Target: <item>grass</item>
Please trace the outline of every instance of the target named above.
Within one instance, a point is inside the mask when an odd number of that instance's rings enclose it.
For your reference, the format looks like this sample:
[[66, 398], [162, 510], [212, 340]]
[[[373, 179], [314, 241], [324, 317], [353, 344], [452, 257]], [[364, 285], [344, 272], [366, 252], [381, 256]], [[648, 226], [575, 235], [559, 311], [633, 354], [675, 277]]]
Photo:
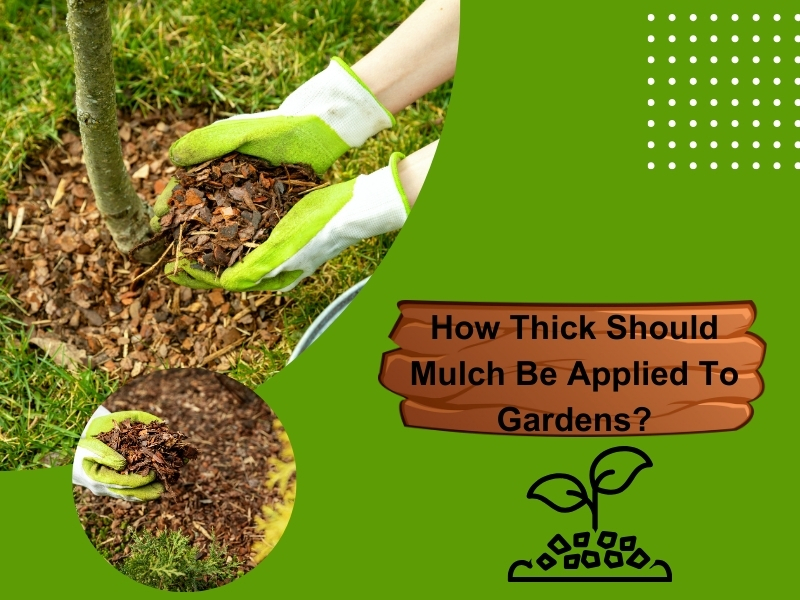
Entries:
[[28, 346], [28, 335], [22, 324], [6, 315], [10, 310], [13, 300], [0, 287], [0, 470], [8, 470], [59, 465], [69, 461], [84, 424], [95, 409], [113, 389], [114, 383], [102, 372], [84, 371], [75, 375]]
[[[110, 2], [119, 108], [126, 112], [195, 106], [208, 108], [216, 117], [275, 108], [286, 95], [327, 65], [331, 56], [339, 56], [351, 64], [375, 46], [415, 9], [421, 0], [367, 1], [360, 0], [296, 1], [143, 0]], [[19, 187], [24, 164], [35, 162], [38, 151], [59, 140], [60, 131], [76, 131], [73, 102], [72, 56], [65, 27], [66, 1], [0, 0], [0, 206], [9, 190]], [[27, 347], [25, 327], [2, 314], [12, 300], [0, 293], [0, 470], [45, 466], [70, 453], [81, 428], [95, 406], [120, 384], [99, 371], [71, 374]], [[294, 345], [311, 322], [337, 295], [372, 272], [395, 238], [391, 234], [373, 238], [345, 251], [286, 295], [294, 300], [284, 312], [284, 338], [275, 348], [258, 348], [257, 357], [246, 362], [233, 358], [229, 375], [254, 387], [282, 368]], [[438, 138], [452, 87], [446, 83], [398, 115], [398, 127], [380, 134], [341, 158], [330, 171], [334, 182], [385, 167], [392, 150], [408, 154]]]
[[[402, 0], [388, 1], [332, 0], [323, 4], [309, 0], [267, 2], [256, 0], [221, 2], [210, 0], [165, 0], [161, 1], [110, 2], [119, 108], [127, 111], [196, 105], [209, 106], [220, 116], [273, 108], [301, 83], [326, 66], [331, 56], [340, 56], [351, 64], [375, 46], [415, 9], [419, 1]], [[49, 141], [57, 142], [59, 129], [74, 127], [72, 57], [65, 26], [66, 4], [65, 0], [6, 0], [0, 7], [0, 199], [19, 177], [21, 166]], [[380, 141], [395, 144], [394, 149], [407, 153], [438, 137], [440, 127], [434, 124], [442, 115], [449, 98], [449, 84], [427, 96], [401, 115], [397, 130], [380, 135]], [[349, 175], [386, 162], [390, 149], [379, 150], [374, 143], [346, 158], [339, 167]]]

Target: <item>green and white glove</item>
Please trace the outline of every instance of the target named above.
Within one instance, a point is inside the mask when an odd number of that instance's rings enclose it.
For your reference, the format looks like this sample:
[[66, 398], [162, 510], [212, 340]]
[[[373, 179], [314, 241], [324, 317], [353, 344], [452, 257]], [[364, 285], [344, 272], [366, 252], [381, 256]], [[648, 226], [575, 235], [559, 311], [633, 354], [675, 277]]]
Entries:
[[157, 416], [141, 411], [123, 411], [111, 413], [101, 405], [95, 412], [86, 427], [80, 439], [73, 463], [73, 484], [89, 488], [95, 495], [111, 496], [133, 502], [139, 502], [158, 499], [166, 488], [160, 483], [155, 481], [156, 474], [154, 470], [144, 476], [134, 474], [124, 475], [119, 472], [125, 469], [126, 463], [124, 457], [100, 441], [94, 436], [113, 430], [115, 422], [119, 423], [127, 419], [138, 422], [147, 423], [160, 420]]
[[185, 259], [180, 262], [181, 271], [174, 275], [174, 263], [167, 264], [164, 271], [172, 281], [184, 286], [203, 289], [222, 288], [232, 291], [276, 290], [283, 291], [291, 289], [302, 279], [311, 274], [326, 261], [363, 239], [402, 228], [409, 211], [409, 204], [399, 180], [397, 165], [404, 156], [400, 153], [392, 153], [388, 166], [368, 175], [360, 175], [355, 179], [312, 192], [296, 204], [276, 226], [266, 241], [235, 265], [224, 270], [218, 278], [214, 273], [193, 267]]
[[379, 102], [354, 72], [340, 58], [333, 58], [329, 66], [303, 84], [286, 98], [278, 109], [257, 113], [233, 116], [189, 133], [175, 142], [170, 149], [170, 160], [178, 166], [195, 165], [236, 151], [261, 158], [274, 164], [287, 163], [306, 163], [311, 165], [317, 173], [323, 173], [347, 150], [361, 145], [370, 137], [382, 130], [394, 126], [396, 120]]

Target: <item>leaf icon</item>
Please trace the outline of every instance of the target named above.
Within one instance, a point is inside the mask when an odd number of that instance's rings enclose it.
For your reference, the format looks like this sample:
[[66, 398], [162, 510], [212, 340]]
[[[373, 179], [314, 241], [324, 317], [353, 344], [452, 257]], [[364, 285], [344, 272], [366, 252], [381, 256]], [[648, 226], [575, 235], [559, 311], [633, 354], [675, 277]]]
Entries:
[[[536, 499], [541, 501], [558, 512], [567, 513], [577, 510], [588, 502], [586, 491], [582, 483], [575, 477], [569, 474], [555, 473], [540, 478], [528, 489], [527, 499]], [[578, 498], [577, 502], [570, 503], [570, 497]]]
[[[638, 448], [627, 446], [619, 446], [607, 450], [598, 455], [591, 465], [590, 476], [591, 486], [596, 492], [608, 495], [619, 494], [629, 487], [640, 471], [654, 465], [648, 455]], [[601, 485], [604, 481], [606, 485]]]

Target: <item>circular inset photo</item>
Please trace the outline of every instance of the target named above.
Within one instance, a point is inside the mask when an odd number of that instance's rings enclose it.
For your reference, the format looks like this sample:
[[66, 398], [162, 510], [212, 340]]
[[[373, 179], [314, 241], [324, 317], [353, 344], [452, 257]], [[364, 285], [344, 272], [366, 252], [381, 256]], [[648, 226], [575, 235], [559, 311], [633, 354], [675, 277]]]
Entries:
[[296, 465], [287, 433], [268, 405], [250, 389], [222, 374], [200, 369], [171, 369], [135, 378], [115, 392], [97, 409], [83, 431], [73, 463], [73, 492], [79, 519], [90, 541], [109, 564], [139, 583], [168, 591], [198, 591], [222, 586], [253, 569], [275, 546], [289, 522], [296, 493]]

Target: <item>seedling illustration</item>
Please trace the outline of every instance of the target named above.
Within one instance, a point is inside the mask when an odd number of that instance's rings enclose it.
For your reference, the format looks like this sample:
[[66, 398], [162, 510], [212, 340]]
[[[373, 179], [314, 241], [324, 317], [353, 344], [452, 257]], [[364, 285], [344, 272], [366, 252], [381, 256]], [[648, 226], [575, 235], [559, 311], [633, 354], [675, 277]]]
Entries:
[[[628, 446], [619, 446], [607, 450], [598, 455], [593, 462], [590, 469], [590, 476], [591, 498], [580, 480], [573, 475], [562, 473], [550, 474], [539, 479], [528, 489], [527, 498], [540, 500], [558, 512], [565, 513], [573, 512], [586, 505], [590, 508], [592, 516], [592, 529], [596, 532], [598, 528], [599, 510], [598, 500], [600, 495], [613, 495], [620, 494], [628, 488], [641, 470], [654, 466], [651, 460], [642, 450]], [[603, 481], [616, 474], [616, 470], [603, 464], [607, 458], [619, 453], [630, 453], [637, 456], [642, 460], [630, 472], [625, 480], [619, 485], [608, 487], [602, 485]], [[579, 499], [575, 504], [565, 505], [555, 502], [542, 493], [541, 488], [548, 482], [559, 479], [567, 481], [575, 485], [577, 489], [568, 489], [565, 494]]]
[[[620, 494], [627, 489], [642, 470], [653, 466], [653, 462], [643, 450], [629, 446], [617, 446], [601, 452], [591, 464], [589, 475], [589, 491], [577, 477], [564, 473], [555, 473], [541, 477], [531, 485], [526, 498], [538, 500], [560, 513], [571, 513], [587, 505], [591, 512], [596, 549], [589, 548], [593, 535], [587, 531], [575, 533], [572, 537], [572, 545], [562, 534], [556, 534], [547, 544], [548, 552], [544, 552], [534, 561], [544, 571], [548, 571], [560, 563], [551, 553], [563, 558], [563, 569], [569, 571], [578, 569], [582, 566], [586, 569], [595, 569], [604, 566], [613, 570], [627, 566], [642, 570], [652, 559], [637, 543], [636, 535], [620, 536], [614, 531], [602, 531], [598, 534], [600, 497]], [[664, 560], [654, 560], [649, 568], [662, 567], [665, 575], [648, 577], [634, 576], [574, 576], [565, 574], [561, 576], [519, 576], [514, 573], [518, 567], [534, 568], [532, 560], [517, 560], [510, 566], [508, 573], [508, 582], [572, 582], [576, 581], [615, 582], [672, 582], [671, 568]]]

